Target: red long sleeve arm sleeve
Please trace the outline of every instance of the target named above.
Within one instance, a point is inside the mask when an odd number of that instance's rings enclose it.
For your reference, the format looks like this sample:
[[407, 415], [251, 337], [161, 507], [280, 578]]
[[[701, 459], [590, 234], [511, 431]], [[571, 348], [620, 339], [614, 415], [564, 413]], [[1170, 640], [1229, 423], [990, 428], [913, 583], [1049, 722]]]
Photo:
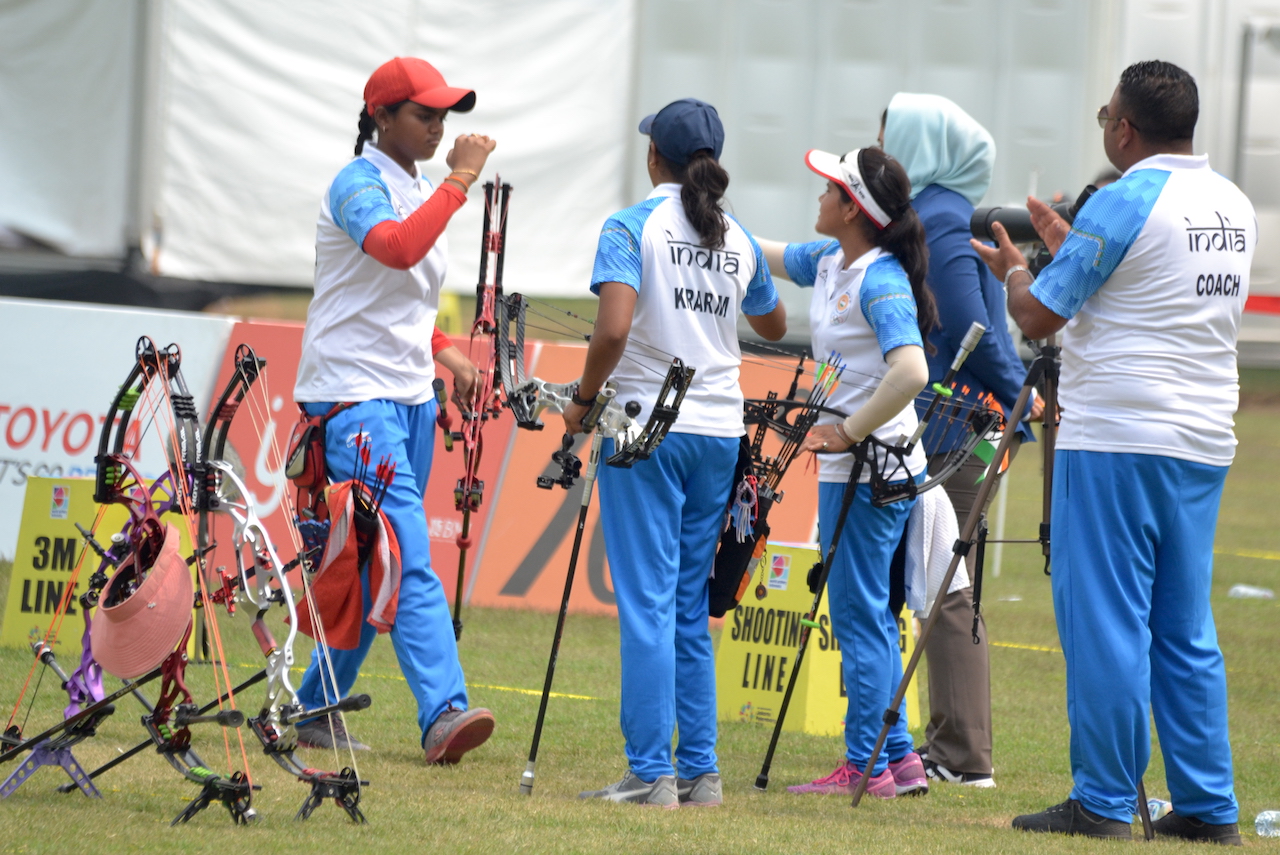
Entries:
[[402, 222], [386, 220], [375, 225], [365, 237], [362, 248], [370, 256], [382, 264], [395, 269], [406, 270], [420, 262], [430, 250], [444, 230], [450, 218], [466, 201], [466, 196], [461, 189], [448, 182], [442, 182], [427, 201]]
[[443, 350], [452, 346], [452, 342], [448, 335], [444, 334], [437, 326], [433, 331], [431, 347], [433, 357]]

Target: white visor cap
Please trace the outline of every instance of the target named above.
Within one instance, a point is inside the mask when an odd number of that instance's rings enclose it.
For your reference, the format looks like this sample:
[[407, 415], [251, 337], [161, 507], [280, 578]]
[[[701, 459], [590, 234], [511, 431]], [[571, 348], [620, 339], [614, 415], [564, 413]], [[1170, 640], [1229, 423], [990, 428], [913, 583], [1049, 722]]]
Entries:
[[857, 163], [861, 149], [855, 149], [842, 156], [816, 150], [809, 150], [805, 156], [806, 165], [814, 172], [840, 185], [878, 229], [884, 229], [892, 220], [875, 200], [860, 173]]

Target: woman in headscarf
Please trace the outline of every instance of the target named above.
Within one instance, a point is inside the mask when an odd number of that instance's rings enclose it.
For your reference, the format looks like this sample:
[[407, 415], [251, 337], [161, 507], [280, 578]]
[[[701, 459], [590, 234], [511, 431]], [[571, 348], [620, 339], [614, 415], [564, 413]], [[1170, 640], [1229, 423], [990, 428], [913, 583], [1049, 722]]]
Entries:
[[[882, 117], [881, 142], [884, 150], [904, 165], [911, 182], [913, 205], [923, 225], [929, 256], [927, 283], [936, 300], [939, 324], [927, 338], [936, 350], [928, 355], [929, 381], [941, 380], [972, 322], [980, 322], [987, 331], [955, 379], [956, 394], [972, 401], [994, 397], [1008, 415], [1024, 382], [1025, 372], [1007, 327], [1004, 290], [970, 246], [970, 218], [991, 183], [996, 145], [985, 128], [949, 99], [937, 95], [897, 93]], [[917, 748], [931, 780], [994, 788], [988, 652], [985, 627], [979, 619], [979, 644], [972, 644], [973, 610], [972, 586], [943, 595], [941, 616], [925, 647], [929, 665], [930, 720], [923, 745]], [[985, 464], [973, 457], [944, 485], [961, 523], [971, 510]], [[1021, 438], [1032, 438], [1025, 424], [1017, 427]], [[930, 465], [949, 449], [938, 448]], [[1016, 438], [1010, 454], [1016, 453], [1020, 439]]]

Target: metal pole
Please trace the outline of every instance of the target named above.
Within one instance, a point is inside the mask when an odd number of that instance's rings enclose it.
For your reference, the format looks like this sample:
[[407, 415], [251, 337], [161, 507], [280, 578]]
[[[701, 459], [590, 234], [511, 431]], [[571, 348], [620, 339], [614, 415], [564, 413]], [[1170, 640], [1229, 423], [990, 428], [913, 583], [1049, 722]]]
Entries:
[[1243, 26], [1238, 84], [1238, 94], [1236, 124], [1236, 133], [1233, 168], [1235, 185], [1243, 186], [1244, 170], [1244, 155], [1247, 126], [1249, 84], [1251, 78], [1254, 35], [1254, 24], [1247, 19]]

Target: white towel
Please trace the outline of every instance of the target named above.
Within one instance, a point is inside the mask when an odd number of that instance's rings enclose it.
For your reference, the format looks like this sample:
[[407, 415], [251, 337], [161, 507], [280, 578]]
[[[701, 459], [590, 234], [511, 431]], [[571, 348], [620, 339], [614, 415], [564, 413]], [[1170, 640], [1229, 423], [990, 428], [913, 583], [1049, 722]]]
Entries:
[[[960, 534], [955, 511], [944, 489], [936, 488], [920, 494], [912, 510], [907, 527], [906, 569], [905, 573], [906, 603], [913, 611], [926, 614], [930, 611], [953, 555], [953, 547]], [[962, 590], [970, 585], [966, 567], [962, 561], [952, 581], [947, 593]]]

